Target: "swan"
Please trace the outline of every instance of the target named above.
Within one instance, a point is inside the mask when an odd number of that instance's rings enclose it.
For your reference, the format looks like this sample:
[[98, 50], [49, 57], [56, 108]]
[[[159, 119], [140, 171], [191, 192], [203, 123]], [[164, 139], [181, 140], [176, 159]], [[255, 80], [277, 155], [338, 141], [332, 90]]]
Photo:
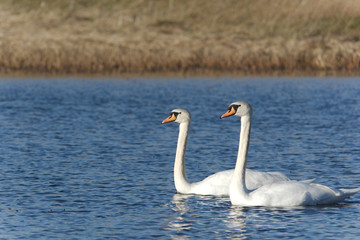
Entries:
[[230, 104], [227, 111], [220, 117], [223, 118], [235, 115], [241, 117], [240, 140], [237, 159], [234, 173], [230, 184], [229, 191], [230, 200], [233, 205], [250, 206], [262, 206], [283, 207], [302, 206], [311, 205], [332, 204], [337, 203], [354, 194], [360, 191], [360, 188], [348, 189], [342, 189], [336, 190], [326, 186], [307, 182], [289, 181], [285, 181], [270, 183], [264, 185], [254, 190], [250, 190], [245, 179], [246, 167], [249, 144], [251, 124], [252, 110], [251, 106], [245, 102], [240, 101]]
[[[170, 112], [169, 117], [162, 121], [162, 124], [171, 122], [175, 122], [179, 123], [179, 133], [174, 166], [174, 179], [175, 187], [178, 193], [189, 194], [223, 196], [229, 196], [229, 186], [233, 175], [234, 169], [222, 171], [209, 176], [200, 182], [190, 183], [187, 178], [185, 167], [185, 154], [189, 129], [191, 121], [191, 115], [186, 109], [175, 109]], [[282, 181], [290, 181], [284, 174], [277, 172], [262, 172], [248, 169], [246, 176], [246, 183], [249, 189], [254, 189], [267, 183]]]

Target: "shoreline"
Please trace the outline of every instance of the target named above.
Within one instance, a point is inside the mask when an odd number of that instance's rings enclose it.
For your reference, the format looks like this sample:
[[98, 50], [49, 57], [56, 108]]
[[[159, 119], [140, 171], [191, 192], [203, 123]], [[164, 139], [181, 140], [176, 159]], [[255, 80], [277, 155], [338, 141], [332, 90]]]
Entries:
[[59, 73], [55, 74], [43, 73], [25, 73], [21, 72], [5, 73], [0, 73], [0, 79], [14, 79], [37, 78], [43, 78], [50, 79], [61, 78], [66, 79], [71, 78], [80, 79], [84, 78], [89, 79], [102, 79], [100, 78], [109, 79], [118, 79], [157, 78], [159, 79], [174, 78], [184, 79], [189, 78], [356, 78], [360, 77], [360, 73], [356, 72], [351, 72], [335, 71], [330, 72], [322, 71], [307, 71], [285, 72], [277, 71], [265, 73], [258, 73], [248, 74], [241, 72], [208, 71], [204, 72], [205, 71], [199, 72], [164, 72], [142, 73], [78, 73], [71, 74]]

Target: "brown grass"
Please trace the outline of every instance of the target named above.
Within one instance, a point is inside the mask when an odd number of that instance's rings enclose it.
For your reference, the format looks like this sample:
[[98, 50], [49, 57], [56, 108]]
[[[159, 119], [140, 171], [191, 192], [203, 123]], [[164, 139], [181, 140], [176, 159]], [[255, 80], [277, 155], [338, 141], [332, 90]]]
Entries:
[[210, 72], [257, 74], [279, 72], [323, 72], [358, 73], [360, 65], [360, 3], [356, 0], [259, 0], [191, 1], [159, 0], [155, 1], [75, 0], [62, 1], [58, 0], [48, 1], [5, 0], [0, 3], [0, 73], [7, 73], [88, 74], [95, 73], [118, 74], [132, 73], [137, 74], [175, 72], [175, 73]]

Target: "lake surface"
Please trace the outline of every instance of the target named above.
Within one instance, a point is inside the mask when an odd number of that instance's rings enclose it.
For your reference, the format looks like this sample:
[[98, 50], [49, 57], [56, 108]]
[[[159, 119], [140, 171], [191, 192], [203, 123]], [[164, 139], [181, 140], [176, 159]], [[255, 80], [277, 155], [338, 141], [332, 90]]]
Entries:
[[160, 124], [173, 108], [186, 108], [192, 113], [192, 121], [186, 157], [187, 175], [191, 181], [198, 181], [215, 172], [234, 168], [238, 144], [240, 122], [238, 117], [219, 119], [230, 103], [240, 100], [249, 102], [254, 109], [248, 164], [249, 168], [267, 171], [279, 171], [296, 180], [316, 178], [316, 182], [336, 188], [360, 187], [360, 78], [279, 78], [155, 79], [4, 79], [0, 79], [0, 159], [1, 163], [0, 182], [0, 239], [247, 239], [303, 238], [330, 239], [360, 239], [360, 193], [338, 205], [318, 207], [280, 208], [252, 207], [232, 207], [228, 198], [177, 195], [173, 183], [173, 167], [178, 131], [178, 123]]

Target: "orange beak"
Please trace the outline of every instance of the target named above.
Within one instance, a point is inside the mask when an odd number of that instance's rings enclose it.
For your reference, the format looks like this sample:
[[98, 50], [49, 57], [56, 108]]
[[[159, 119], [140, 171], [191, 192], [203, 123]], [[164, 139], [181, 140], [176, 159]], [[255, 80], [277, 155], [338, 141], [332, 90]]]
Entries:
[[236, 112], [234, 108], [233, 106], [231, 109], [230, 109], [219, 118], [223, 118], [231, 116], [235, 114]]
[[170, 116], [162, 121], [162, 124], [175, 121], [176, 119], [175, 114], [171, 114]]

